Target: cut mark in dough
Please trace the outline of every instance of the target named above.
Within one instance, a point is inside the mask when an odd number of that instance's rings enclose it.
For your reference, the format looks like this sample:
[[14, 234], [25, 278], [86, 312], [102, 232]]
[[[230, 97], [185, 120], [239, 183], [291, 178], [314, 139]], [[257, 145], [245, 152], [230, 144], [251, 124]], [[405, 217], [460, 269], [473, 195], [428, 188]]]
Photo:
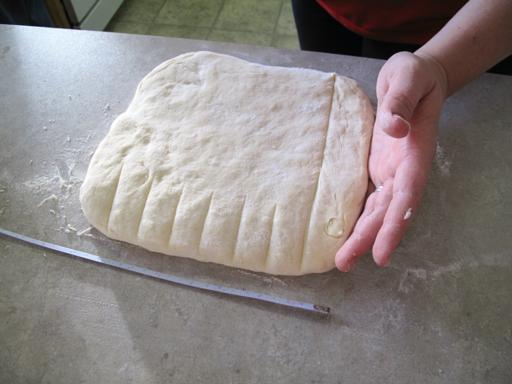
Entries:
[[212, 192], [209, 197], [207, 208], [202, 221], [202, 226], [200, 232], [200, 234], [197, 246], [198, 252], [201, 248], [201, 243], [204, 232], [207, 219], [212, 206], [213, 196], [214, 195], [213, 192]]
[[116, 196], [118, 191], [122, 173], [124, 167], [124, 163], [122, 163], [120, 167], [119, 173], [115, 182], [114, 190], [113, 194], [112, 199], [107, 217], [106, 223], [105, 226], [107, 232], [110, 232], [110, 221], [112, 213], [112, 211]]
[[332, 91], [329, 105], [329, 110], [327, 116], [327, 122], [326, 127], [324, 131], [325, 135], [323, 142], [322, 152], [322, 156], [318, 173], [318, 177], [316, 181], [315, 190], [310, 207], [308, 213], [308, 218], [306, 222], [304, 231], [302, 248], [300, 262], [300, 268], [302, 271], [304, 264], [304, 255], [309, 234], [309, 230], [311, 223], [311, 219], [317, 196], [324, 163], [327, 140], [329, 134], [330, 120], [333, 105], [334, 101], [335, 85], [335, 76], [332, 76]]
[[183, 189], [179, 192], [179, 196], [175, 205], [174, 210], [173, 216], [170, 222], [170, 227], [169, 232], [167, 245], [171, 246], [172, 233], [174, 226], [179, 205], [184, 194], [184, 189]]
[[145, 208], [147, 204], [148, 198], [151, 192], [152, 186], [153, 188], [154, 179], [151, 175], [151, 180], [149, 183], [149, 187], [148, 187], [146, 192], [145, 193], [144, 201], [138, 221], [137, 229], [136, 233], [137, 239], [141, 239], [139, 234], [140, 230], [140, 226], [141, 226]]
[[234, 242], [232, 260], [235, 260], [236, 257], [237, 247], [239, 240], [240, 229], [244, 212], [247, 199], [247, 196], [244, 196], [242, 204], [238, 221], [236, 227], [235, 240]]
[[275, 205], [271, 216], [269, 234], [269, 238], [267, 248], [265, 252], [265, 256], [264, 258], [263, 265], [266, 266], [268, 262], [271, 246], [273, 234], [274, 226], [275, 219], [277, 210], [277, 205]]

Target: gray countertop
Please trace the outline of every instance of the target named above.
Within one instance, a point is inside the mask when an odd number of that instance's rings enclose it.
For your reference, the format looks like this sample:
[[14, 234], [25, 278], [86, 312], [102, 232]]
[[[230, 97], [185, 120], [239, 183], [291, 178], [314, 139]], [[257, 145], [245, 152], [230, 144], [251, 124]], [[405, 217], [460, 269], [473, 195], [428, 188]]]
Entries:
[[115, 117], [126, 108], [140, 79], [160, 62], [189, 50], [211, 50], [266, 64], [315, 68], [347, 75], [357, 80], [374, 101], [374, 85], [382, 61], [333, 55], [177, 39], [79, 31], [0, 26], [0, 226], [45, 240], [186, 277], [330, 305], [334, 314], [327, 318], [265, 304], [199, 292], [72, 259], [0, 238], [0, 383], [290, 383], [512, 383], [512, 148], [512, 77], [485, 74], [447, 101], [441, 118], [439, 147], [422, 207], [388, 269], [378, 269], [367, 256], [351, 274], [330, 273], [300, 277], [273, 277], [149, 252], [110, 240], [89, 227], [79, 208], [78, 191], [92, 153]]

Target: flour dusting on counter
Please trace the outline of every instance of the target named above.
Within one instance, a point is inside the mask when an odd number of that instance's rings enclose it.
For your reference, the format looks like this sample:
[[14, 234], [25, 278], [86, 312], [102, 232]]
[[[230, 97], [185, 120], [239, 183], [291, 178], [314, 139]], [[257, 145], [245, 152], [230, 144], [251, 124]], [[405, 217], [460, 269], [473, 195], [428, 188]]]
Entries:
[[440, 172], [442, 176], [446, 177], [450, 176], [450, 172], [451, 162], [447, 157], [445, 152], [443, 148], [440, 146], [439, 142], [437, 142], [436, 147], [435, 159], [435, 163]]

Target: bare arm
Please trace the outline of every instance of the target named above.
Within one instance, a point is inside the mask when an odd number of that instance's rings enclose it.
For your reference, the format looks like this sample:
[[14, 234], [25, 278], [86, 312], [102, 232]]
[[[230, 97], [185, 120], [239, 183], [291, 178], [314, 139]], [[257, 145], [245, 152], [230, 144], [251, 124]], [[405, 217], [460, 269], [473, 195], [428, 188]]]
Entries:
[[427, 43], [415, 52], [418, 56], [425, 56], [435, 60], [443, 67], [446, 72], [448, 86], [447, 93], [450, 95], [512, 53], [512, 0], [471, 0]]
[[374, 261], [379, 265], [387, 265], [394, 250], [399, 244], [419, 205], [422, 192], [426, 184], [436, 145], [438, 121], [445, 98], [512, 53], [512, 0], [471, 0], [448, 22], [444, 28], [414, 54], [402, 51], [389, 59], [381, 69], [377, 82], [377, 92], [378, 104], [369, 162], [370, 177], [377, 189], [369, 194], [364, 209], [351, 235], [336, 254], [336, 266], [343, 271], [347, 271], [354, 265], [357, 259], [372, 248]]

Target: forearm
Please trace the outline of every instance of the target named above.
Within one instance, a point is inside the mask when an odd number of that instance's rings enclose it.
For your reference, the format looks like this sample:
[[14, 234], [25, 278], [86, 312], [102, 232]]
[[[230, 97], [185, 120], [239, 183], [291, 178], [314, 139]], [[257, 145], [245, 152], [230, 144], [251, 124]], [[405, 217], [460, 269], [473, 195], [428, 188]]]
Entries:
[[418, 55], [433, 59], [443, 67], [447, 78], [447, 96], [452, 94], [482, 73], [512, 53], [512, 0], [471, 0], [430, 40], [414, 53]]

